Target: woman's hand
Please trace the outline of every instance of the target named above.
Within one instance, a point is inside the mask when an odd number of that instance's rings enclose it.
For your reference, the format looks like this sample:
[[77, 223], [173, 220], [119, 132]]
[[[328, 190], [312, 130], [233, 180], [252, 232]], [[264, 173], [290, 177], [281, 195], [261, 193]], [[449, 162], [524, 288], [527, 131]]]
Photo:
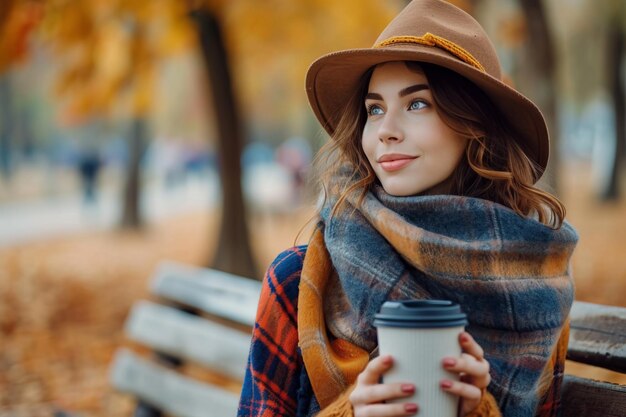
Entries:
[[387, 355], [378, 357], [369, 362], [365, 369], [360, 373], [357, 379], [355, 388], [350, 395], [349, 399], [353, 407], [355, 417], [393, 417], [408, 416], [416, 414], [418, 409], [417, 404], [413, 403], [401, 403], [385, 404], [384, 401], [406, 397], [413, 395], [415, 391], [415, 385], [408, 383], [404, 384], [400, 383], [389, 383], [387, 384], [379, 382], [383, 374], [391, 368], [393, 364], [393, 358]]
[[481, 346], [474, 340], [470, 334], [466, 332], [462, 332], [459, 336], [459, 342], [463, 352], [460, 358], [456, 358], [448, 357], [443, 359], [443, 365], [446, 370], [460, 374], [461, 381], [443, 380], [439, 383], [444, 390], [460, 397], [461, 403], [459, 416], [463, 417], [477, 407], [485, 390], [490, 383], [491, 379], [489, 372], [489, 364], [484, 357], [484, 352]]

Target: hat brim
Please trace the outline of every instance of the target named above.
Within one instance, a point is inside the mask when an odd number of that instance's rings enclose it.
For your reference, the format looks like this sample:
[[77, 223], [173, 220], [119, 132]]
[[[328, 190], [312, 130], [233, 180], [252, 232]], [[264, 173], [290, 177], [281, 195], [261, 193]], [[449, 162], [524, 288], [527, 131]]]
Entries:
[[472, 82], [485, 92], [519, 136], [519, 144], [529, 157], [545, 170], [549, 156], [549, 133], [543, 116], [538, 108], [527, 98], [503, 82], [436, 47], [413, 45], [398, 45], [391, 48], [378, 49], [370, 48], [348, 50], [331, 53], [320, 58], [311, 65], [306, 75], [306, 87], [308, 99], [315, 114], [328, 134], [332, 136], [342, 114], [341, 109], [345, 106], [357, 87], [361, 77], [370, 68], [378, 64], [393, 61], [418, 61], [442, 66], [459, 74]]

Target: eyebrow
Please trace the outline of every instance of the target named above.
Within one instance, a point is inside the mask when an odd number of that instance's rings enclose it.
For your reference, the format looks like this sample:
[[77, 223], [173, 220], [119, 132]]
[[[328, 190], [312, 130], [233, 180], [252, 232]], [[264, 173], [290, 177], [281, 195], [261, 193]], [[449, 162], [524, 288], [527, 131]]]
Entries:
[[[404, 97], [410, 94], [420, 91], [425, 90], [430, 88], [427, 84], [415, 84], [417, 85], [412, 85], [403, 89], [399, 91], [398, 96], [400, 97]], [[382, 101], [383, 99], [381, 95], [377, 93], [368, 93], [364, 99], [380, 100]]]

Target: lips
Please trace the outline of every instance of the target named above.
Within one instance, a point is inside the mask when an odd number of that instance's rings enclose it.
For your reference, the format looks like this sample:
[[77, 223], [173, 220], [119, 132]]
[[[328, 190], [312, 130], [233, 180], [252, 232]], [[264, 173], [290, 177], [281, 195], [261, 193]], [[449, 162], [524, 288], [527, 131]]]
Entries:
[[377, 159], [377, 161], [384, 170], [388, 172], [396, 171], [401, 169], [419, 157], [415, 156], [401, 154], [386, 154]]

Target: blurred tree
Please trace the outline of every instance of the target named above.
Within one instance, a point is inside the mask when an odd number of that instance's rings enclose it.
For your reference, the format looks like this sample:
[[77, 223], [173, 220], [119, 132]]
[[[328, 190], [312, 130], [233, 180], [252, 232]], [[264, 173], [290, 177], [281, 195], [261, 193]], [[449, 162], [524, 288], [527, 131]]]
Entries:
[[[132, 118], [126, 180], [124, 190], [124, 205], [121, 223], [125, 227], [137, 227], [142, 225], [142, 217], [139, 203], [141, 194], [141, 171], [140, 166], [148, 144], [148, 117], [151, 111], [154, 98], [152, 93], [154, 88], [155, 55], [153, 51], [154, 47], [151, 43], [147, 33], [149, 24], [141, 14], [135, 14], [136, 10], [131, 9], [121, 11], [126, 13], [127, 25], [130, 25], [130, 67], [133, 69], [126, 73], [127, 80], [131, 79], [132, 86], [131, 99]], [[125, 1], [125, 5], [127, 8], [130, 2]]]
[[12, 142], [14, 134], [13, 95], [10, 70], [14, 65], [24, 61], [27, 56], [28, 47], [27, 46], [29, 37], [41, 18], [42, 10], [40, 2], [29, 0], [3, 0], [0, 6], [0, 172], [4, 178], [10, 178], [12, 170], [12, 162], [11, 157], [13, 153]]
[[[566, 99], [576, 103], [585, 116], [595, 113], [585, 126], [592, 142], [594, 172], [598, 173], [594, 186], [597, 197], [603, 200], [615, 200], [619, 198], [623, 179], [626, 148], [625, 115], [624, 64], [624, 38], [626, 34], [626, 3], [621, 0], [605, 0], [598, 2], [586, 1], [578, 2], [574, 8], [553, 10], [553, 14], [563, 15], [567, 20], [566, 28], [562, 30], [564, 51], [563, 58], [567, 70], [564, 75]], [[596, 119], [600, 117], [612, 117], [613, 126], [599, 126], [603, 122]], [[605, 102], [613, 110], [608, 114], [604, 111], [599, 110], [598, 103]], [[606, 137], [598, 135], [611, 135]]]
[[[476, 14], [496, 45], [505, 70], [505, 82], [514, 83], [517, 88], [537, 104], [543, 114], [550, 133], [551, 145], [550, 159], [545, 173], [540, 183], [558, 195], [559, 147], [559, 140], [557, 104], [557, 92], [556, 55], [551, 25], [544, 7], [542, 0], [468, 0], [465, 9]], [[458, 0], [462, 6], [465, 1]]]
[[14, 128], [13, 117], [13, 103], [12, 88], [9, 73], [0, 73], [0, 172], [6, 180], [10, 180], [12, 173], [12, 141]]
[[210, 265], [215, 268], [247, 277], [258, 277], [249, 241], [247, 222], [241, 183], [241, 156], [243, 145], [242, 125], [232, 83], [228, 57], [220, 23], [214, 10], [199, 4], [190, 4], [190, 11], [198, 30], [201, 53], [207, 72], [214, 111], [220, 157], [219, 165], [222, 193], [222, 214], [217, 248]]
[[626, 154], [626, 104], [624, 94], [626, 94], [623, 77], [626, 69], [624, 62], [624, 38], [626, 34], [626, 7], [623, 1], [614, 0], [610, 2], [607, 18], [608, 22], [607, 39], [607, 84], [615, 114], [615, 147], [612, 161], [606, 161], [611, 165], [610, 175], [605, 188], [599, 191], [601, 198], [607, 201], [619, 199], [622, 175]]
[[518, 0], [525, 17], [525, 39], [522, 60], [523, 64], [519, 67], [524, 71], [520, 78], [520, 86], [523, 91], [527, 91], [532, 100], [539, 106], [546, 120], [550, 134], [551, 144], [550, 159], [544, 176], [541, 181], [545, 183], [552, 192], [559, 194], [558, 174], [560, 165], [560, 158], [559, 151], [560, 147], [558, 123], [557, 102], [557, 89], [555, 51], [554, 41], [550, 26], [542, 0]]

